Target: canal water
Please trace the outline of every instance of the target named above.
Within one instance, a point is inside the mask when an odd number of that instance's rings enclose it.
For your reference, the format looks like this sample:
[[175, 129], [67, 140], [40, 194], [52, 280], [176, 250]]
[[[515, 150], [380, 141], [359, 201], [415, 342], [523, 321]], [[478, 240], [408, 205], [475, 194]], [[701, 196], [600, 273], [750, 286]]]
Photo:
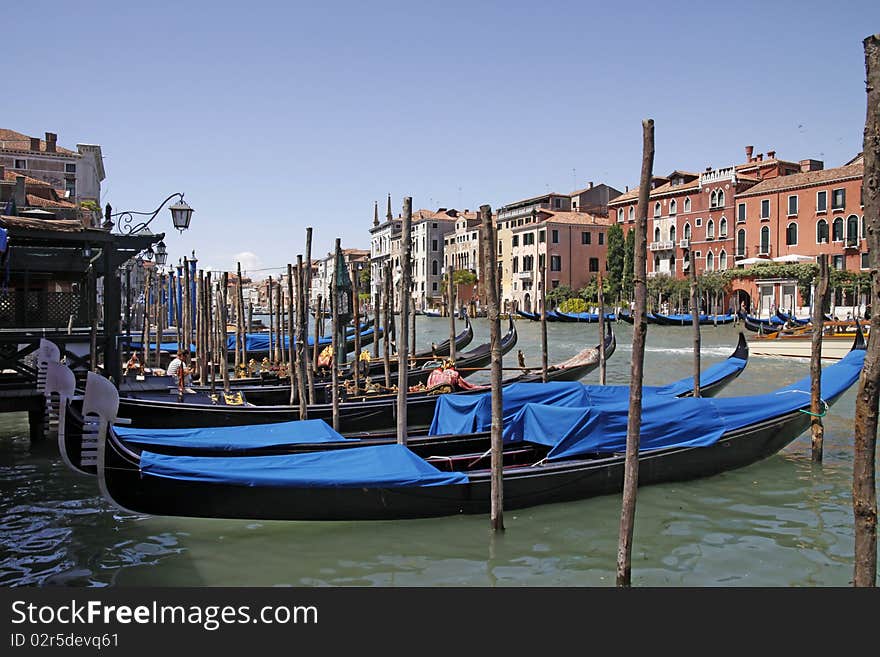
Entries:
[[[506, 512], [504, 535], [490, 533], [488, 515], [389, 522], [262, 522], [138, 516], [121, 512], [102, 500], [95, 480], [74, 475], [65, 468], [53, 443], [29, 445], [26, 414], [2, 414], [0, 426], [0, 586], [112, 586], [614, 586], [621, 496], [617, 495]], [[851, 581], [853, 541], [851, 494], [855, 385], [831, 410], [826, 419], [825, 462], [820, 466], [811, 464], [809, 434], [805, 434], [779, 454], [752, 466], [697, 481], [644, 487], [639, 490], [633, 554], [633, 583], [637, 586], [846, 586]], [[691, 328], [651, 326], [648, 331], [645, 361], [645, 384], [662, 384], [692, 374]], [[752, 356], [744, 373], [721, 393], [722, 397], [765, 393], [808, 374], [809, 361]], [[561, 360], [598, 341], [596, 324], [548, 324], [550, 363]], [[703, 327], [703, 366], [723, 360], [734, 348], [739, 330], [732, 326]], [[617, 349], [608, 364], [608, 383], [627, 383], [629, 375], [632, 327], [616, 323]], [[516, 349], [522, 349], [528, 366], [540, 366], [540, 325], [526, 320], [518, 320], [519, 345], [505, 358], [505, 365], [516, 366]], [[417, 340], [419, 347], [444, 338], [448, 332], [448, 319], [418, 317]], [[487, 322], [477, 319], [472, 347], [488, 340]], [[598, 371], [583, 381], [597, 384]]]

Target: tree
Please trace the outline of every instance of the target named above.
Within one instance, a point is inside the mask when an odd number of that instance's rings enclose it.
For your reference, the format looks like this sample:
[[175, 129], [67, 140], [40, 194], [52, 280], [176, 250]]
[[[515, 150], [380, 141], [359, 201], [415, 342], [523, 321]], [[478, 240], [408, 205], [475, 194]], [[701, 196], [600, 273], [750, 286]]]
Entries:
[[561, 285], [547, 292], [546, 297], [548, 308], [558, 307], [575, 296], [574, 292], [569, 286]]
[[635, 230], [630, 230], [626, 235], [624, 242], [624, 257], [623, 272], [621, 278], [621, 292], [623, 297], [627, 300], [631, 299], [634, 291], [633, 282], [633, 273], [635, 234]]
[[610, 298], [618, 298], [621, 292], [625, 262], [625, 241], [622, 227], [615, 223], [608, 228], [607, 235], [607, 277], [609, 281], [609, 290]]

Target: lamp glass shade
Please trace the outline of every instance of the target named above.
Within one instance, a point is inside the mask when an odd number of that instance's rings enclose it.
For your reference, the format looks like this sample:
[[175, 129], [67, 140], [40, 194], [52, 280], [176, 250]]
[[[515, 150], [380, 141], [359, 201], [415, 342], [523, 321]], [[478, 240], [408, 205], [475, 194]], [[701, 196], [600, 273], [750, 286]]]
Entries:
[[155, 256], [157, 265], [165, 265], [167, 258], [167, 250], [166, 246], [162, 240], [156, 246]]
[[169, 208], [172, 215], [172, 221], [175, 228], [182, 232], [184, 230], [188, 229], [193, 211], [195, 210], [182, 200]]

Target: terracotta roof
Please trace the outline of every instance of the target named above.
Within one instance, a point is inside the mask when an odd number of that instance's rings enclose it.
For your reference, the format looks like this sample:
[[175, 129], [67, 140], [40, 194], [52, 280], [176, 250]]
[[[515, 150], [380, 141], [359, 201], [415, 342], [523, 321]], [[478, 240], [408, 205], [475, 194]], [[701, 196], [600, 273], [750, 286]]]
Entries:
[[632, 189], [609, 201], [609, 205], [623, 204], [628, 202], [637, 200], [639, 193], [639, 186]]
[[0, 215], [0, 226], [13, 229], [36, 230], [46, 230], [62, 232], [81, 232], [86, 229], [81, 222], [77, 220], [37, 219], [15, 216]]
[[[5, 149], [32, 152], [30, 148], [30, 137], [12, 130], [0, 128], [0, 148]], [[77, 155], [77, 153], [56, 145], [56, 153], [64, 155]], [[46, 142], [40, 139], [40, 151], [46, 154]]]
[[610, 221], [608, 217], [599, 216], [584, 212], [540, 210], [538, 214], [547, 216], [544, 222], [551, 223], [571, 224], [580, 225], [599, 225], [606, 226], [616, 222], [616, 219]]
[[34, 185], [39, 186], [52, 187], [49, 183], [12, 170], [6, 169], [4, 172], [4, 180], [8, 182], [16, 182], [17, 177], [22, 176], [24, 177], [26, 186], [32, 186]]
[[863, 163], [858, 163], [841, 167], [775, 177], [764, 181], [737, 195], [737, 197], [752, 196], [785, 190], [863, 177], [864, 167]]
[[62, 209], [75, 209], [77, 204], [62, 200], [51, 200], [32, 194], [26, 194], [27, 205], [33, 207], [53, 208]]

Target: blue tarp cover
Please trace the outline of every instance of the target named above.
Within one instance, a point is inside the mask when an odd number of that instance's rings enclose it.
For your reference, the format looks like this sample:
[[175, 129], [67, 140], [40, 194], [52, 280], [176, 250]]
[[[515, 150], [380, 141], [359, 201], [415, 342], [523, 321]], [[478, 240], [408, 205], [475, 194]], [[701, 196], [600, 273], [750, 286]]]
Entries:
[[[545, 383], [517, 383], [506, 386], [503, 390], [503, 403], [505, 428], [508, 420], [527, 403], [552, 404], [556, 406], [580, 407], [620, 401], [629, 402], [629, 386], [611, 386], [585, 385], [578, 382], [550, 382]], [[429, 434], [434, 435], [458, 434], [488, 431], [491, 425], [491, 391], [475, 394], [447, 394], [438, 398]], [[706, 387], [745, 367], [748, 361], [738, 358], [730, 358], [711, 366], [701, 373], [701, 387]], [[693, 376], [664, 386], [643, 388], [643, 396], [654, 394], [666, 397], [675, 397], [687, 393], [693, 389]]]
[[145, 474], [172, 479], [231, 485], [294, 488], [312, 487], [319, 488], [378, 488], [431, 486], [468, 483], [468, 477], [462, 473], [441, 471], [402, 445], [392, 444], [312, 453], [284, 455], [207, 457], [195, 456], [170, 456], [144, 451], [141, 455], [141, 471]]
[[[269, 346], [269, 333], [256, 333], [246, 335], [246, 351], [253, 353], [268, 352]], [[178, 342], [161, 342], [160, 349], [165, 352], [174, 353], [178, 350]], [[227, 349], [232, 352], [235, 348], [235, 334], [227, 334]], [[332, 337], [319, 338], [318, 346], [327, 346], [332, 344]], [[139, 341], [130, 341], [130, 346], [134, 349], [143, 349], [143, 343]], [[366, 338], [373, 335], [373, 329], [369, 328], [361, 332], [361, 338]], [[314, 346], [314, 336], [309, 336], [307, 342], [308, 346]], [[285, 347], [289, 347], [289, 337], [285, 335], [283, 341]], [[353, 331], [348, 331], [348, 339], [353, 339]], [[155, 350], [155, 343], [150, 343], [150, 349]], [[191, 345], [191, 350], [195, 352], [195, 345]]]
[[124, 442], [148, 449], [152, 446], [175, 447], [189, 447], [219, 451], [236, 451], [259, 448], [280, 447], [304, 443], [314, 443], [344, 441], [350, 440], [355, 442], [359, 439], [348, 439], [335, 431], [324, 420], [315, 419], [248, 426], [228, 426], [220, 427], [151, 429], [114, 426], [114, 431]]
[[[715, 443], [725, 432], [745, 427], [763, 420], [775, 418], [809, 406], [810, 377], [808, 376], [791, 385], [768, 394], [744, 397], [671, 399], [657, 395], [643, 395], [640, 437], [640, 451], [673, 447], [705, 446]], [[505, 425], [505, 440], [533, 442], [553, 446], [547, 457], [551, 460], [569, 458], [590, 454], [625, 452], [629, 401], [628, 397], [615, 399], [610, 395], [603, 403], [564, 408], [538, 404], [527, 404]], [[822, 372], [822, 399], [833, 399], [848, 389], [858, 378], [864, 362], [865, 351], [858, 349]]]

